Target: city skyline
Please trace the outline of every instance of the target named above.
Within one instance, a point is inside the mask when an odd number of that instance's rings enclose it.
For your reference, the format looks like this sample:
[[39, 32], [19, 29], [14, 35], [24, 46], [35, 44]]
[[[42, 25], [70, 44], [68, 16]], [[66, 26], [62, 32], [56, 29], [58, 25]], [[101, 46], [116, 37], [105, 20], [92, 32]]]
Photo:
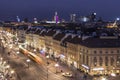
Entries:
[[1, 11], [0, 16], [0, 20], [15, 20], [17, 15], [18, 16], [22, 19], [25, 18], [33, 19], [35, 17], [40, 20], [46, 19], [50, 20], [53, 19], [54, 15], [54, 12], [57, 11], [60, 18], [61, 19], [70, 20], [70, 14], [71, 14], [75, 13], [77, 17], [89, 15], [93, 12], [96, 12], [98, 17], [101, 17], [106, 20], [113, 20], [117, 18], [118, 17], [120, 17], [120, 11], [117, 10], [119, 6], [119, 2], [120, 2], [119, 0], [113, 1], [104, 1], [102, 0], [98, 1], [94, 0], [90, 1], [84, 0], [75, 0], [77, 1], [69, 0], [65, 0], [67, 1], [61, 0], [60, 1], [54, 0], [38, 0], [34, 1], [32, 0], [26, 1], [22, 0], [18, 1], [14, 0], [10, 1], [6, 0], [1, 0], [0, 3], [0, 9]]

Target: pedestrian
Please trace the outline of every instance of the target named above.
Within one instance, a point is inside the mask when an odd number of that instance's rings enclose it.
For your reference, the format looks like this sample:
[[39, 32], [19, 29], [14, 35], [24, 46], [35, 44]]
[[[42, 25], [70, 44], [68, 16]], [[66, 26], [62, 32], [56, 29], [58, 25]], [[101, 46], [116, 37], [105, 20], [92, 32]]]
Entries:
[[8, 52], [9, 57], [10, 56], [10, 52]]
[[85, 73], [83, 77], [84, 79], [85, 80], [87, 79], [87, 75]]
[[62, 68], [61, 71], [62, 72], [63, 72]]

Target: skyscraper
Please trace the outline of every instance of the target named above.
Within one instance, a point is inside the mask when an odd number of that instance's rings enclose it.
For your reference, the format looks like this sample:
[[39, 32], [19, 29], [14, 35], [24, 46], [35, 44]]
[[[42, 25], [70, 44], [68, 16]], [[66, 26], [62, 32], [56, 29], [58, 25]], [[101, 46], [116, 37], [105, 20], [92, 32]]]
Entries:
[[70, 17], [70, 22], [76, 22], [76, 14], [71, 14]]
[[55, 13], [54, 20], [57, 24], [59, 21], [59, 17], [56, 11]]
[[34, 18], [34, 23], [38, 24], [36, 23], [38, 23], [37, 18]]
[[17, 20], [17, 22], [20, 22], [20, 20], [19, 16], [16, 16]]

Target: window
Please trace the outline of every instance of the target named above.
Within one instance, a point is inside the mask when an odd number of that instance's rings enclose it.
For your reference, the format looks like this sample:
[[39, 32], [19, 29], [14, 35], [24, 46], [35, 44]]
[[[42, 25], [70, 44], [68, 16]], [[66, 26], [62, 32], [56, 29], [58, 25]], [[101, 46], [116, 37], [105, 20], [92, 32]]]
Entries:
[[119, 50], [117, 50], [117, 53], [119, 53]]
[[103, 61], [102, 57], [99, 57], [99, 65], [102, 66], [103, 65]]
[[85, 50], [86, 49], [83, 49], [83, 53]]
[[86, 57], [86, 64], [88, 65], [89, 60], [87, 55]]
[[102, 51], [99, 52], [102, 53]]
[[104, 52], [107, 53], [108, 53], [108, 51]]
[[85, 55], [83, 55], [83, 63], [85, 63]]
[[113, 64], [114, 66], [114, 59], [111, 55], [110, 62], [111, 67]]
[[105, 60], [105, 66], [108, 66], [108, 57], [106, 55]]
[[88, 54], [88, 49], [87, 52]]
[[93, 62], [94, 66], [97, 66], [97, 59], [98, 58], [94, 57]]
[[120, 56], [117, 56], [117, 60], [116, 58], [117, 64], [116, 63], [117, 66], [120, 65]]
[[98, 52], [94, 51], [95, 54]]
[[110, 52], [113, 53], [113, 51]]

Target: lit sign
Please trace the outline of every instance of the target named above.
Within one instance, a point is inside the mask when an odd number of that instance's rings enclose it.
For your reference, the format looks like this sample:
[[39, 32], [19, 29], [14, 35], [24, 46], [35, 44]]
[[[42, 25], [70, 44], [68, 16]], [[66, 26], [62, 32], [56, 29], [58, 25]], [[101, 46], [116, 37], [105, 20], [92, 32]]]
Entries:
[[89, 69], [89, 67], [83, 64], [82, 65], [83, 67], [87, 69]]
[[93, 68], [93, 70], [97, 71], [98, 70], [104, 70], [104, 68]]

